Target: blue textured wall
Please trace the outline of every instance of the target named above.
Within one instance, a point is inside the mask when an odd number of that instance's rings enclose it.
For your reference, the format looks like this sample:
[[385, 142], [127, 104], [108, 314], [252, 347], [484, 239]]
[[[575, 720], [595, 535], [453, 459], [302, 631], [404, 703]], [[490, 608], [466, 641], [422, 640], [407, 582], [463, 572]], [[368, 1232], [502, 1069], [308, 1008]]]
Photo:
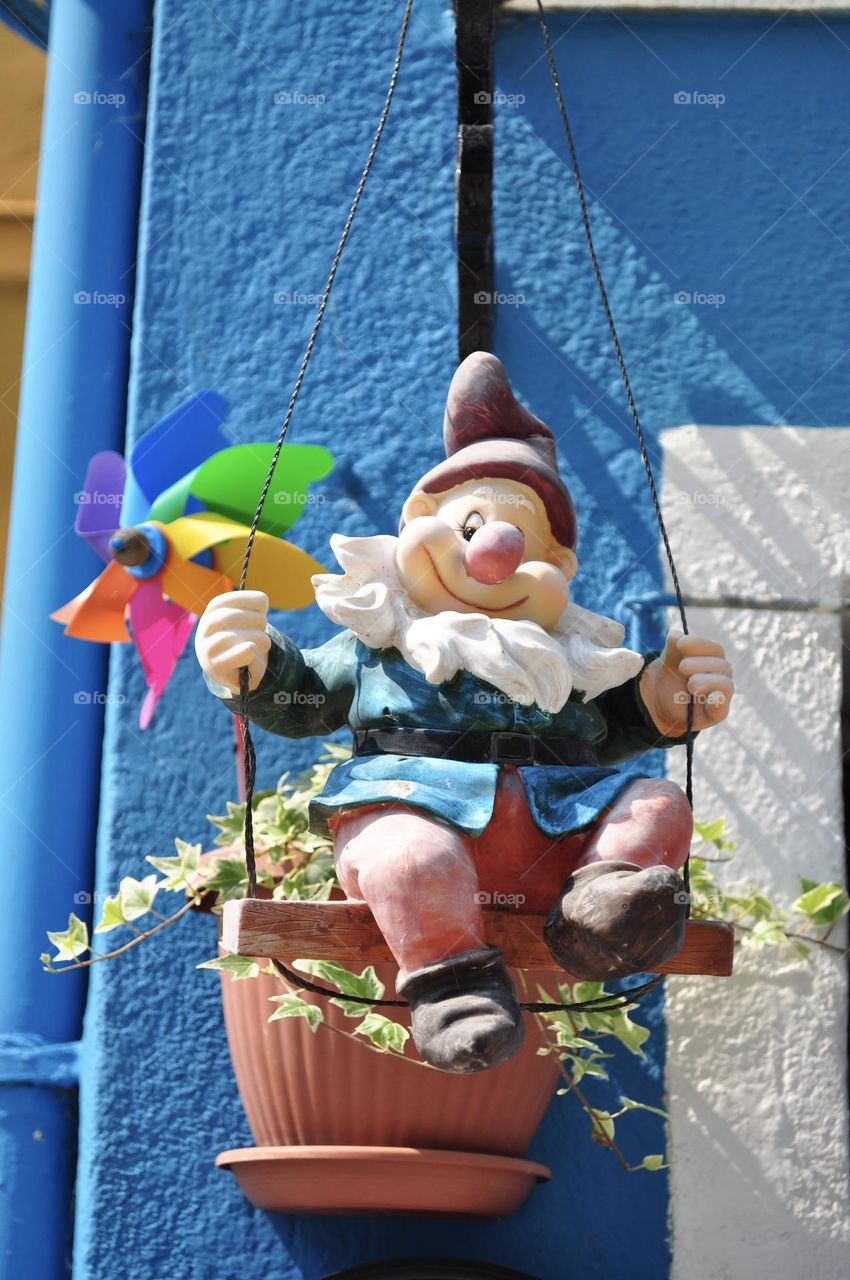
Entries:
[[[648, 431], [682, 422], [845, 422], [849, 387], [845, 352], [848, 299], [845, 128], [850, 96], [848, 24], [834, 23], [835, 36], [815, 19], [644, 17], [584, 19], [569, 14], [552, 22], [588, 186], [603, 203], [594, 212], [599, 250]], [[399, 18], [399, 4], [158, 0], [129, 429], [137, 435], [194, 388], [216, 385], [232, 404], [231, 426], [239, 440], [273, 437], [312, 318], [310, 306], [275, 303], [275, 293], [319, 291], [384, 93]], [[630, 1274], [648, 1280], [667, 1272], [664, 1178], [625, 1174], [591, 1144], [568, 1099], [556, 1100], [531, 1153], [554, 1167], [555, 1177], [511, 1223], [481, 1226], [360, 1220], [271, 1220], [248, 1208], [231, 1180], [212, 1168], [216, 1151], [250, 1141], [231, 1077], [214, 978], [193, 968], [214, 949], [211, 921], [192, 919], [168, 936], [93, 974], [86, 1032], [75, 1280], [317, 1278], [337, 1267], [399, 1254], [438, 1253], [499, 1261], [549, 1280]], [[324, 443], [355, 466], [388, 519], [439, 449], [442, 403], [455, 358], [452, 222], [454, 135], [453, 31], [446, 4], [419, 0], [395, 107], [293, 428], [294, 439]], [[497, 347], [524, 398], [555, 427], [582, 521], [580, 600], [603, 610], [658, 581], [657, 538], [582, 243], [536, 27], [521, 20], [502, 27], [498, 45], [499, 90], [527, 98], [523, 106], [497, 105], [496, 212], [498, 288], [526, 299], [498, 310]], [[187, 654], [147, 735], [135, 728], [143, 683], [130, 650], [114, 653], [111, 688], [128, 700], [109, 709], [99, 853], [100, 889], [143, 867], [144, 854], [167, 852], [173, 833], [202, 839], [205, 815], [233, 791], [230, 728]], [[298, 530], [301, 543], [321, 559], [329, 532], [372, 533], [374, 524], [349, 501], [311, 507]], [[624, 1064], [617, 1081], [631, 1096], [661, 1097], [658, 1057], [643, 1071]], [[263, 776], [308, 761], [310, 745], [262, 744]], [[303, 644], [322, 640], [329, 629], [315, 610], [283, 621]], [[625, 1142], [633, 1155], [653, 1148], [653, 1123], [634, 1120]], [[675, 92], [726, 95], [722, 107], [675, 104]], [[280, 91], [326, 96], [321, 106], [273, 105]], [[675, 303], [675, 292], [726, 295], [720, 306]]]

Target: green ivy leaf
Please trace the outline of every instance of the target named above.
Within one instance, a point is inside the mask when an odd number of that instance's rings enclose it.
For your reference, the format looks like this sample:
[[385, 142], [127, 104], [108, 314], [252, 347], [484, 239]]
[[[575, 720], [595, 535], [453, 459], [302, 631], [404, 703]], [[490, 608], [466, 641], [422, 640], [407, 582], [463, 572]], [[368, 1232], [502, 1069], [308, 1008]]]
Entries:
[[101, 919], [94, 930], [96, 934], [109, 932], [126, 924], [120, 891], [117, 895], [107, 897], [104, 903]]
[[627, 1110], [642, 1110], [658, 1116], [666, 1120], [669, 1118], [667, 1113], [662, 1109], [621, 1096], [620, 1101], [623, 1108]]
[[[312, 886], [324, 886], [325, 882], [335, 882], [334, 860], [332, 849], [324, 845], [316, 847], [308, 863], [303, 869], [303, 876], [305, 885]], [[309, 841], [304, 843], [309, 845]]]
[[786, 931], [784, 920], [775, 920], [761, 919], [756, 922], [746, 940], [751, 946], [758, 949], [765, 945], [774, 945], [779, 946], [788, 945], [789, 941]]
[[274, 888], [274, 898], [286, 900], [307, 900], [322, 901], [328, 899], [336, 882], [332, 867], [332, 858], [327, 859], [321, 854], [316, 860], [316, 866], [312, 861], [305, 866], [285, 874], [283, 880]]
[[173, 891], [187, 886], [190, 882], [190, 878], [198, 872], [202, 850], [199, 844], [191, 845], [175, 837], [176, 857], [163, 857], [149, 856], [145, 859], [166, 878], [158, 886], [167, 891]]
[[574, 1035], [568, 1043], [569, 1048], [576, 1051], [585, 1050], [595, 1054], [599, 1046], [596, 1043], [578, 1035]]
[[642, 1046], [650, 1036], [650, 1031], [632, 1020], [627, 1008], [601, 1013], [587, 1013], [583, 1015], [589, 1029], [599, 1033], [613, 1036], [632, 1053], [640, 1057], [644, 1056]]
[[233, 981], [257, 977], [260, 972], [260, 963], [251, 957], [232, 955], [225, 955], [196, 965], [197, 969], [206, 969], [231, 973]]
[[360, 1025], [355, 1029], [355, 1033], [366, 1037], [380, 1050], [404, 1054], [405, 1045], [409, 1037], [409, 1032], [405, 1027], [375, 1012], [368, 1012]]
[[256, 824], [273, 823], [277, 821], [279, 809], [278, 804], [278, 796], [276, 790], [255, 794], [252, 810]]
[[663, 1155], [654, 1154], [645, 1156], [642, 1161], [640, 1167], [649, 1171], [659, 1171], [667, 1167]]
[[577, 1056], [568, 1058], [571, 1066], [571, 1077], [574, 1084], [578, 1084], [586, 1075], [608, 1081], [609, 1076], [606, 1070], [596, 1057], [583, 1057]]
[[564, 1002], [581, 1002], [599, 999], [607, 994], [603, 982], [594, 982], [586, 981], [577, 983], [571, 988], [563, 985], [560, 989], [560, 993]]
[[[598, 1052], [598, 1045], [580, 1034], [587, 1030], [597, 1039], [606, 1036], [613, 1036], [637, 1056], [643, 1056], [643, 1046], [650, 1034], [648, 1029], [634, 1022], [630, 1016], [630, 1007], [603, 1012], [577, 1009], [568, 1011], [545, 1013], [540, 1016], [556, 1031], [558, 1045], [569, 1049], [580, 1048]], [[571, 986], [563, 984], [558, 987], [560, 999], [566, 1003], [594, 1000], [609, 994], [602, 982], [580, 982]], [[541, 1000], [548, 1001], [552, 998], [543, 988], [537, 987]]]
[[335, 998], [329, 1002], [342, 1010], [346, 1017], [353, 1018], [361, 1018], [370, 1011], [371, 1006], [342, 998]]
[[247, 873], [245, 865], [240, 858], [218, 858], [212, 875], [205, 881], [205, 887], [208, 892], [216, 892], [219, 896], [219, 902], [243, 898], [247, 887]]
[[615, 1134], [615, 1122], [608, 1111], [592, 1108], [591, 1113], [592, 1122], [591, 1127], [591, 1138], [600, 1145], [607, 1146], [609, 1141], [613, 1141]]
[[72, 912], [68, 921], [68, 928], [64, 931], [48, 932], [47, 935], [51, 943], [58, 949], [53, 961], [67, 961], [74, 960], [88, 951], [90, 946], [87, 925]]
[[721, 817], [710, 822], [704, 823], [694, 818], [694, 834], [704, 842], [714, 844], [717, 849], [721, 851], [734, 849], [735, 843], [726, 839], [725, 834], [726, 819]]
[[150, 911], [157, 894], [159, 886], [156, 875], [152, 874], [140, 881], [130, 876], [125, 877], [121, 880], [119, 888], [120, 904], [125, 922], [137, 919]]
[[215, 840], [216, 845], [223, 846], [239, 843], [242, 839], [244, 830], [245, 810], [245, 803], [239, 804], [228, 801], [226, 807], [227, 811], [225, 815], [207, 815], [208, 821], [219, 830], [219, 834]]
[[836, 923], [847, 912], [849, 900], [843, 886], [836, 882], [826, 882], [809, 887], [792, 905], [792, 910], [804, 916], [814, 924], [823, 927]]
[[378, 978], [372, 965], [364, 968], [359, 976], [337, 963], [328, 961], [299, 959], [294, 961], [294, 967], [305, 973], [316, 977], [337, 987], [343, 995], [354, 996], [376, 1000], [382, 998], [385, 988]]
[[306, 1019], [311, 1030], [315, 1032], [323, 1020], [323, 1014], [320, 1007], [308, 1003], [293, 993], [288, 993], [284, 995], [268, 997], [277, 1007], [275, 1011], [267, 1021], [272, 1022], [283, 1018], [300, 1017]]

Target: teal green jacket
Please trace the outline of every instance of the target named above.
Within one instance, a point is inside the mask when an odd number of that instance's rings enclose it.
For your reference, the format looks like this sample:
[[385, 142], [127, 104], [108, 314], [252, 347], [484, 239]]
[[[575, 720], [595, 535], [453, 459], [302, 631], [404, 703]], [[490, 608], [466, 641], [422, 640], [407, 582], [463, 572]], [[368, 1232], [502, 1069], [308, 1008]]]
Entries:
[[[587, 740], [595, 744], [600, 766], [569, 767], [558, 765], [519, 767], [533, 822], [548, 835], [559, 838], [589, 826], [635, 776], [614, 767], [651, 749], [681, 744], [683, 740], [659, 735], [639, 694], [639, 675], [587, 702], [575, 692], [556, 714], [516, 703], [498, 689], [465, 671], [439, 685], [431, 684], [394, 649], [372, 650], [346, 630], [318, 648], [301, 651], [293, 642], [269, 626], [272, 642], [267, 671], [249, 700], [249, 718], [261, 729], [290, 738], [329, 734], [347, 725], [353, 730], [399, 726], [468, 731], [503, 731]], [[368, 805], [398, 803], [418, 808], [472, 836], [483, 832], [492, 815], [500, 765], [390, 754], [352, 758], [334, 767], [323, 793], [311, 803], [311, 827], [325, 832], [332, 813]], [[238, 701], [227, 690], [208, 682], [232, 713], [238, 713]]]

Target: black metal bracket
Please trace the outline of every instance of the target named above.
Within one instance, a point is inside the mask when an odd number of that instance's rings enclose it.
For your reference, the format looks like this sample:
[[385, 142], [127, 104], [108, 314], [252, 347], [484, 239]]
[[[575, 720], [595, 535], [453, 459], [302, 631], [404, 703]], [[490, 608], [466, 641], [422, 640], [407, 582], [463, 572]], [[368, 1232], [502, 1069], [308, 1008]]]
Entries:
[[455, 236], [458, 267], [458, 348], [460, 361], [476, 350], [489, 351], [491, 346], [492, 268], [493, 245], [492, 228], [493, 141], [492, 107], [493, 93], [493, 52], [496, 0], [455, 0], [458, 115]]

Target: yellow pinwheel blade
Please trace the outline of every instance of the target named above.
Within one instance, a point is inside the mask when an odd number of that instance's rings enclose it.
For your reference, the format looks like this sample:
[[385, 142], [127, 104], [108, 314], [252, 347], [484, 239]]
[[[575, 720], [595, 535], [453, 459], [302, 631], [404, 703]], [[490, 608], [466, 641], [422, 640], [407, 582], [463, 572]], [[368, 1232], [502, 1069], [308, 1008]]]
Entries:
[[172, 549], [168, 561], [158, 577], [163, 595], [192, 614], [200, 615], [215, 596], [231, 590], [232, 586], [230, 579], [217, 571], [185, 560]]
[[[280, 538], [258, 531], [253, 545], [247, 582], [247, 588], [264, 591], [269, 597], [270, 607], [276, 609], [298, 609], [307, 607], [314, 599], [311, 576], [325, 571], [322, 565], [305, 552]], [[200, 513], [180, 518], [162, 527], [174, 553], [186, 561], [213, 547], [215, 567], [235, 585], [240, 579], [242, 562], [249, 531], [247, 526], [213, 513]]]
[[[301, 549], [276, 537], [258, 531], [253, 545], [246, 584], [249, 589], [264, 591], [269, 596], [270, 609], [304, 609], [314, 601], [315, 595], [311, 580], [313, 575], [325, 572], [323, 566]], [[247, 529], [244, 535], [216, 547], [214, 554], [217, 567], [235, 583], [239, 582], [247, 537]]]

